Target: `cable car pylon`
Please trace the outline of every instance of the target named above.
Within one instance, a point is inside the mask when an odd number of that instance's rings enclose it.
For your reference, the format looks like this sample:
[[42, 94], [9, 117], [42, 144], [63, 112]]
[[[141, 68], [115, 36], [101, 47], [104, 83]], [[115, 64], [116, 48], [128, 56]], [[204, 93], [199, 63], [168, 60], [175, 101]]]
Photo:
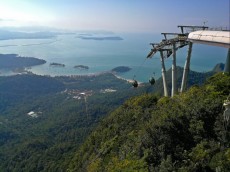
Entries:
[[[181, 89], [180, 92], [183, 92], [186, 88], [187, 77], [189, 72], [190, 65], [190, 61], [192, 49], [192, 45], [194, 45], [188, 39], [189, 33], [184, 31], [187, 28], [193, 30], [191, 31], [200, 30], [205, 30], [209, 28], [205, 26], [179, 26], [177, 27], [181, 29], [181, 33], [161, 33], [164, 37], [160, 43], [154, 44], [156, 43], [151, 43], [152, 47], [153, 47], [150, 52], [147, 56], [147, 58], [152, 58], [155, 53], [160, 52], [161, 58], [162, 72], [162, 76], [164, 91], [164, 96], [168, 97], [168, 93], [166, 79], [166, 72], [165, 68], [164, 59], [168, 58], [172, 55], [172, 84], [171, 97], [175, 97], [173, 96], [178, 93], [177, 84], [177, 76], [176, 55], [176, 51], [188, 45], [189, 45], [188, 53], [187, 58], [185, 63], [185, 67], [183, 73], [183, 77], [181, 85]], [[167, 54], [165, 58], [163, 53], [165, 50]], [[168, 38], [168, 36], [173, 36], [173, 38]]]

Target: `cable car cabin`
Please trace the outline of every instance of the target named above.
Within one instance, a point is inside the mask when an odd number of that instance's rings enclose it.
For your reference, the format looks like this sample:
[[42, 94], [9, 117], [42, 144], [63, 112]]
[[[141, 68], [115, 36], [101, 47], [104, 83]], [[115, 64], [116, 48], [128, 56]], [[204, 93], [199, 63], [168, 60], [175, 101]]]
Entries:
[[155, 81], [154, 77], [152, 77], [149, 79], [149, 83], [152, 85], [156, 84], [155, 83]]
[[132, 84], [133, 87], [136, 88], [138, 87], [138, 83], [135, 79], [134, 82]]
[[172, 52], [172, 50], [168, 50], [170, 51], [167, 51], [167, 58], [169, 58], [171, 56]]

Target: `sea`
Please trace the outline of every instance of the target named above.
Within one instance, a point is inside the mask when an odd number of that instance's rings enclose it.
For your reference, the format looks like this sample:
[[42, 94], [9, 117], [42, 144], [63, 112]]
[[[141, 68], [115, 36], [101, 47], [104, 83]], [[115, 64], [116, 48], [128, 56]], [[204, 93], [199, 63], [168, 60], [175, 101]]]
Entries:
[[[79, 37], [77, 32], [72, 34], [62, 34], [50, 39], [25, 39], [3, 40], [0, 41], [0, 54], [17, 54], [24, 57], [33, 57], [43, 59], [47, 61], [47, 63], [29, 68], [27, 70], [39, 75], [61, 76], [80, 75], [89, 75], [98, 74], [110, 71], [114, 68], [120, 66], [126, 66], [131, 68], [131, 70], [127, 72], [118, 74], [119, 77], [130, 80], [135, 79], [141, 82], [148, 82], [149, 78], [153, 76], [158, 79], [161, 75], [161, 69], [160, 54], [158, 53], [154, 55], [150, 60], [146, 58], [152, 47], [149, 43], [158, 43], [163, 38], [161, 34], [151, 33], [113, 33], [113, 36], [119, 36], [124, 40], [104, 40], [82, 39]], [[194, 44], [192, 52], [191, 65], [191, 70], [202, 72], [206, 72], [212, 70], [217, 63], [225, 63], [227, 55], [227, 49], [225, 48], [199, 44]], [[177, 65], [183, 67], [186, 59], [188, 46], [177, 51]], [[11, 75], [16, 74], [7, 69], [0, 70], [0, 75]], [[166, 69], [170, 69], [172, 64], [172, 57], [165, 60]], [[77, 65], [84, 65], [90, 68], [87, 70], [73, 68]], [[65, 64], [66, 67], [50, 66], [50, 63], [58, 63]]]

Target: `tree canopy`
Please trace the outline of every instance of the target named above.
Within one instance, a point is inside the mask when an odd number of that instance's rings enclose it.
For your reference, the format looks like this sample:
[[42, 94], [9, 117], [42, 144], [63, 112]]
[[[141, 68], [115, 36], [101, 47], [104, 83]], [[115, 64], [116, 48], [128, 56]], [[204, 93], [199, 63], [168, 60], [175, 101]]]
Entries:
[[222, 171], [230, 171], [230, 132], [229, 134], [230, 127], [224, 127], [223, 110], [223, 102], [230, 93], [230, 76], [219, 73], [208, 80], [205, 85], [192, 87], [185, 93], [178, 95], [173, 98], [167, 98], [165, 97], [159, 98], [151, 94], [146, 94], [132, 98], [126, 102], [102, 121], [98, 127], [91, 134], [75, 155], [69, 167], [69, 171], [174, 171], [214, 171], [218, 169]]

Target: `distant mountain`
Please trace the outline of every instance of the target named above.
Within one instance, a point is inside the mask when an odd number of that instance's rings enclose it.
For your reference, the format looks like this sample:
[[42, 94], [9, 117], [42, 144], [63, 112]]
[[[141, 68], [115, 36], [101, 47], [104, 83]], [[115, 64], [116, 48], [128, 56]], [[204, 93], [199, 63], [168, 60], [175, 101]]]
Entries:
[[[202, 85], [205, 81], [208, 78], [214, 74], [215, 72], [212, 71], [203, 73], [204, 72], [198, 72], [190, 70], [189, 72], [187, 84], [187, 88], [188, 88], [194, 85]], [[158, 80], [157, 78], [155, 85], [153, 87], [153, 91], [161, 94], [162, 95], [164, 91], [163, 89], [163, 85], [162, 78], [161, 76]], [[171, 67], [166, 73], [166, 78], [167, 86], [169, 94], [169, 95], [171, 94], [172, 80], [172, 72]], [[181, 87], [181, 83], [183, 75], [183, 68], [179, 66], [177, 66], [177, 88], [180, 89]]]
[[214, 67], [212, 71], [215, 72], [220, 72], [224, 71], [225, 64], [221, 63], [218, 64]]
[[8, 27], [6, 26], [4, 27], [0, 27], [0, 30], [5, 30], [13, 32], [28, 32], [26, 33], [31, 32], [60, 32], [58, 33], [65, 32], [70, 32], [67, 30], [54, 28], [54, 27], [38, 26], [26, 26], [16, 27], [10, 26], [12, 27], [8, 26]]

